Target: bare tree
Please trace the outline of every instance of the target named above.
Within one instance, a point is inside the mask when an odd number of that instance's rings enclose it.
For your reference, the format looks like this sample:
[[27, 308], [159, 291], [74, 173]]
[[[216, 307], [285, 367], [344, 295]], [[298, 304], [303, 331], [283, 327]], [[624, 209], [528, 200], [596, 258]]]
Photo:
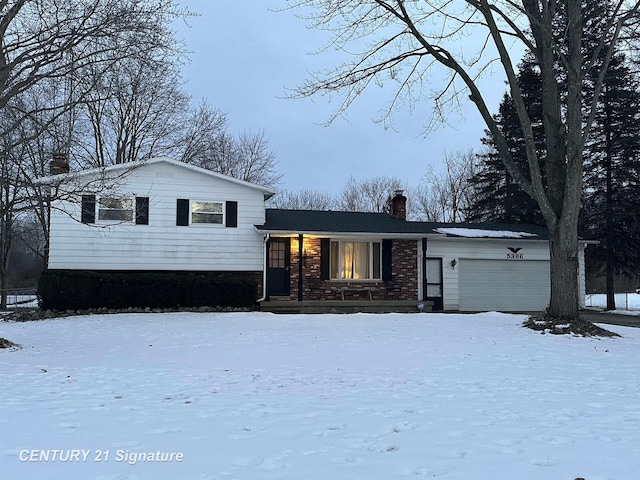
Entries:
[[[77, 108], [79, 117], [76, 122], [78, 140], [74, 145], [73, 152], [74, 160], [86, 168], [125, 163], [171, 153], [178, 139], [177, 133], [185, 128], [186, 113], [189, 107], [189, 98], [181, 89], [179, 73], [176, 66], [170, 60], [142, 58], [124, 60], [108, 72], [95, 72], [93, 68], [85, 69], [80, 76], [82, 82], [97, 86], [88, 93]], [[79, 122], [85, 122], [87, 126], [83, 128]]]
[[[577, 228], [582, 188], [583, 148], [593, 121], [603, 79], [615, 44], [624, 28], [632, 22], [637, 29], [640, 6], [640, 0], [612, 0], [604, 22], [595, 26], [600, 42], [593, 55], [583, 58], [582, 43], [584, 24], [580, 0], [553, 1], [511, 0], [414, 1], [406, 0], [301, 0], [295, 5], [309, 11], [311, 27], [327, 29], [333, 36], [332, 45], [341, 52], [360, 52], [334, 70], [319, 74], [297, 89], [296, 94], [302, 97], [323, 93], [339, 92], [345, 95], [336, 115], [348, 108], [368, 85], [387, 81], [396, 86], [389, 109], [389, 114], [404, 100], [415, 103], [430, 99], [434, 102], [436, 119], [442, 118], [448, 103], [458, 103], [463, 94], [473, 102], [492, 135], [507, 170], [523, 190], [538, 203], [549, 231], [551, 264], [551, 296], [548, 315], [579, 323], [578, 238]], [[529, 171], [522, 171], [511, 157], [507, 143], [491, 114], [482, 90], [480, 78], [487, 69], [500, 66], [505, 74], [525, 140]], [[539, 65], [542, 84], [543, 132], [547, 155], [543, 167], [538, 157], [536, 138], [517, 79], [514, 54], [525, 49], [531, 51]], [[583, 81], [589, 72], [593, 77], [594, 98], [585, 115], [582, 102]], [[445, 82], [430, 93], [427, 85], [437, 72], [445, 73]], [[562, 35], [556, 35], [558, 23], [562, 23]], [[473, 42], [460, 43], [469, 36]]]
[[28, 287], [32, 287], [38, 279], [43, 268], [43, 260], [41, 254], [43, 243], [42, 231], [37, 223], [34, 223], [28, 211], [19, 216], [14, 226], [14, 237], [7, 275], [12, 288]]
[[[0, 110], [14, 98], [23, 94], [35, 85], [46, 79], [56, 79], [62, 83], [87, 67], [104, 72], [128, 58], [146, 57], [152, 51], [174, 51], [178, 45], [172, 33], [166, 26], [169, 21], [188, 14], [177, 9], [172, 0], [80, 0], [72, 2], [61, 2], [57, 0], [1, 0], [0, 5], [0, 39], [2, 43], [2, 51], [0, 55]], [[90, 84], [84, 92], [75, 91], [74, 98], [80, 98], [93, 88]], [[20, 122], [24, 117], [18, 117], [15, 121]], [[61, 105], [49, 105], [51, 109]]]
[[216, 132], [211, 137], [204, 139], [206, 146], [203, 150], [206, 154], [202, 156], [195, 156], [189, 159], [189, 163], [226, 175], [232, 175], [238, 154], [237, 143], [234, 137], [226, 129]]
[[[8, 271], [11, 255], [16, 233], [15, 228], [19, 215], [25, 211], [27, 195], [25, 187], [24, 173], [21, 167], [21, 162], [24, 152], [24, 144], [17, 142], [15, 136], [5, 134], [0, 137], [0, 309], [5, 309], [7, 305]], [[0, 110], [0, 126], [14, 123], [15, 117], [11, 115], [11, 110], [6, 108]]]
[[315, 190], [305, 189], [306, 190], [280, 192], [271, 199], [270, 206], [281, 209], [311, 210], [324, 211], [336, 209], [337, 201], [333, 196], [327, 193], [321, 192]]
[[0, 39], [2, 43], [0, 58], [0, 152], [2, 159], [2, 198], [0, 213], [2, 217], [0, 259], [0, 288], [6, 287], [6, 273], [14, 241], [22, 233], [14, 228], [27, 208], [41, 227], [43, 235], [24, 237], [31, 249], [47, 258], [48, 242], [43, 245], [32, 244], [35, 238], [48, 238], [49, 220], [49, 199], [56, 191], [37, 183], [36, 179], [49, 173], [48, 167], [54, 153], [68, 154], [82, 131], [78, 113], [80, 104], [86, 103], [97, 94], [103, 99], [113, 96], [102, 87], [114, 79], [113, 72], [124, 65], [158, 65], [158, 59], [176, 58], [181, 52], [181, 46], [168, 27], [170, 21], [190, 15], [187, 11], [178, 9], [173, 0], [80, 0], [73, 2], [61, 2], [57, 0], [0, 0]]
[[413, 208], [411, 208], [412, 213], [411, 218], [419, 221], [436, 222], [445, 222], [447, 212], [443, 207], [439, 193], [428, 184], [425, 181], [417, 186], [409, 189], [408, 202]]
[[209, 138], [200, 138], [204, 145], [200, 148], [201, 153], [188, 158], [189, 162], [201, 167], [248, 182], [274, 188], [282, 182], [282, 175], [276, 171], [277, 165], [275, 154], [271, 149], [269, 141], [263, 132], [253, 133], [244, 132], [236, 139], [226, 129], [216, 132], [212, 132], [213, 136]]
[[422, 185], [414, 191], [415, 201], [418, 212], [417, 216], [428, 221], [449, 222], [459, 222], [464, 220], [464, 213], [469, 205], [474, 190], [469, 184], [469, 179], [473, 176], [475, 157], [473, 151], [458, 151], [453, 153], [445, 152], [443, 170], [436, 170], [432, 165], [428, 166]]
[[338, 200], [340, 210], [348, 211], [371, 212], [384, 212], [388, 210], [389, 200], [397, 190], [405, 190], [405, 186], [402, 181], [396, 178], [384, 176], [381, 176], [363, 180], [357, 180], [353, 177], [350, 178], [341, 190]]
[[271, 149], [269, 140], [265, 135], [264, 131], [257, 132], [244, 132], [239, 135], [237, 142], [237, 149], [238, 155], [234, 170], [233, 176], [249, 182], [264, 185], [262, 186], [274, 187], [281, 183], [283, 175], [277, 172], [277, 163], [274, 151]]
[[[56, 193], [49, 188], [38, 183], [38, 179], [48, 175], [53, 156], [68, 150], [70, 141], [73, 141], [73, 128], [75, 124], [73, 117], [73, 110], [62, 106], [58, 108], [50, 108], [52, 97], [59, 95], [60, 86], [56, 80], [47, 79], [40, 82], [16, 98], [2, 111], [5, 115], [14, 110], [7, 107], [15, 103], [20, 111], [29, 113], [12, 129], [12, 136], [16, 138], [14, 148], [20, 147], [21, 155], [18, 166], [21, 173], [19, 185], [25, 190], [23, 201], [29, 213], [31, 221], [42, 229], [40, 236], [30, 235], [22, 241], [35, 253], [42, 256], [43, 264], [47, 265], [49, 250], [49, 232], [50, 200]], [[43, 243], [30, 241], [39, 238], [43, 239]]]
[[20, 203], [20, 189], [14, 186], [18, 179], [16, 177], [18, 174], [11, 154], [5, 151], [1, 153], [0, 162], [0, 309], [5, 309], [7, 305], [7, 275], [14, 235], [14, 227], [16, 212]]
[[202, 166], [207, 160], [213, 156], [212, 145], [212, 139], [215, 139], [221, 133], [226, 131], [228, 125], [226, 115], [209, 104], [206, 100], [202, 100], [195, 108], [191, 110], [181, 131], [173, 156], [184, 162]]

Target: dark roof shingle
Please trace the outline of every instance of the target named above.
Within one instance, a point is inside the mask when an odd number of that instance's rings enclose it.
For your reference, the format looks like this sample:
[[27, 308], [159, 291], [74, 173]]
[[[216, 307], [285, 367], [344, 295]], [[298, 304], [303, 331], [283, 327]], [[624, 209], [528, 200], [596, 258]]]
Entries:
[[353, 234], [363, 233], [380, 234], [434, 235], [443, 234], [436, 229], [448, 228], [455, 228], [457, 232], [447, 232], [446, 236], [464, 236], [459, 229], [474, 229], [473, 236], [477, 238], [497, 237], [488, 232], [521, 232], [531, 234], [520, 238], [526, 239], [541, 240], [548, 239], [546, 228], [534, 225], [514, 224], [443, 223], [406, 221], [394, 218], [385, 213], [329, 211], [266, 209], [266, 223], [256, 227], [260, 230], [268, 232], [307, 233], [320, 233]]

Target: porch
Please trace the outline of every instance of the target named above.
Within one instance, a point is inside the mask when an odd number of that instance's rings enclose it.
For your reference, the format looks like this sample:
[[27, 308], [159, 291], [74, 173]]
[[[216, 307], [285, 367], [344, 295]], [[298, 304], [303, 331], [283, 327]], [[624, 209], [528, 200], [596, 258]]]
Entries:
[[269, 300], [260, 302], [260, 310], [268, 312], [286, 314], [304, 314], [339, 313], [409, 313], [432, 312], [433, 302], [428, 301], [406, 300], [378, 300], [374, 299], [352, 300], [308, 300], [298, 301], [286, 299], [280, 299], [272, 298]]

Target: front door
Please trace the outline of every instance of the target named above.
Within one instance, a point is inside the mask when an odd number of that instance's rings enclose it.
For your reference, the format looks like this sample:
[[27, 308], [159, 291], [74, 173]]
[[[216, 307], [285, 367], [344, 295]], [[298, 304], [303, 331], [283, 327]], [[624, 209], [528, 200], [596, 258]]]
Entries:
[[269, 296], [290, 296], [290, 238], [273, 238], [269, 240], [268, 253], [268, 267], [267, 278], [268, 292]]
[[424, 283], [424, 300], [433, 302], [433, 311], [443, 311], [443, 303], [442, 258], [425, 258], [426, 264]]

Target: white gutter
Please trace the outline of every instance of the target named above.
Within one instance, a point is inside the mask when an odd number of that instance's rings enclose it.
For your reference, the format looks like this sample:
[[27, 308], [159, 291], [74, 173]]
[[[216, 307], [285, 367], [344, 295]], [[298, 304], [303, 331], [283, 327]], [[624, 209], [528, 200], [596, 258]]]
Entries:
[[267, 252], [266, 245], [270, 238], [270, 234], [266, 232], [263, 242], [264, 247], [263, 252], [263, 296], [256, 302], [261, 302], [265, 300], [267, 296], [267, 270], [268, 266], [267, 261]]
[[433, 238], [444, 238], [446, 234], [434, 233], [404, 232], [397, 233], [371, 232], [346, 232], [324, 231], [305, 231], [293, 230], [289, 231], [281, 230], [262, 230], [255, 228], [260, 232], [274, 235], [280, 237], [296, 237], [301, 234], [311, 238], [322, 238], [327, 237], [339, 239], [344, 238], [363, 237], [367, 237], [391, 239], [419, 239], [424, 237]]

